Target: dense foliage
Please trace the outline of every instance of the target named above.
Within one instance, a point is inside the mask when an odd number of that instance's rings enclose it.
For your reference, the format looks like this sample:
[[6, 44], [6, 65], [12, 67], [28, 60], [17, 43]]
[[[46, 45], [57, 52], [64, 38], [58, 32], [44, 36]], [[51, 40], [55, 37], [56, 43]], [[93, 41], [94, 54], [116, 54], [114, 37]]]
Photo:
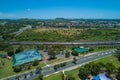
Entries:
[[92, 75], [95, 76], [99, 74], [100, 73], [104, 73], [105, 72], [107, 73], [105, 74], [111, 78], [111, 74], [115, 74], [118, 72], [116, 71], [120, 69], [118, 67], [118, 69], [111, 63], [103, 64], [105, 63], [88, 63], [90, 64], [86, 64], [85, 66], [80, 67], [78, 77], [79, 75], [80, 79], [84, 80], [87, 79], [88, 75]]
[[118, 51], [115, 55], [118, 59], [120, 62], [120, 51]]
[[20, 72], [22, 70], [21, 66], [15, 66], [14, 68], [14, 72]]
[[37, 66], [39, 64], [39, 60], [34, 60], [32, 65], [35, 66]]

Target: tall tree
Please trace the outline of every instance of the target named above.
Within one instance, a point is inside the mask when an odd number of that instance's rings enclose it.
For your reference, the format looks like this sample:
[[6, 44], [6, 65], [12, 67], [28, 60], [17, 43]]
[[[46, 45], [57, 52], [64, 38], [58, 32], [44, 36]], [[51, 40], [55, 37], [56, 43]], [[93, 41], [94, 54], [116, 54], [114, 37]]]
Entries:
[[65, 55], [66, 58], [70, 57], [70, 52], [66, 52]]
[[73, 63], [77, 64], [75, 63], [77, 63], [77, 58], [75, 56], [73, 59]]
[[20, 45], [16, 50], [15, 54], [16, 53], [18, 53], [24, 50], [24, 46], [22, 45]]
[[49, 59], [55, 59], [56, 58], [56, 54], [55, 51], [51, 50], [48, 50]]
[[8, 56], [12, 56], [15, 52], [15, 51], [13, 47], [10, 47], [6, 49]]
[[120, 51], [117, 51], [115, 55], [118, 59], [120, 62]]
[[79, 69], [79, 74], [78, 75], [80, 79], [85, 80], [90, 73], [90, 72], [87, 68], [81, 67]]

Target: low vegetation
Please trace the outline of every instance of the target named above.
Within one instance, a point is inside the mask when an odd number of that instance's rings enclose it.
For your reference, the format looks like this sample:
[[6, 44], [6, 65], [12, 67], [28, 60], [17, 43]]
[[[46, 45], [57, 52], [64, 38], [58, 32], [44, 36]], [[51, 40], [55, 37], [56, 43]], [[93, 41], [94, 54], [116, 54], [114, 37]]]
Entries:
[[58, 29], [54, 28], [56, 29], [52, 28], [50, 29], [44, 28], [39, 28], [41, 29], [27, 30], [25, 31], [14, 39], [17, 41], [35, 41], [50, 42], [62, 42], [77, 41], [109, 41], [120, 40], [120, 29], [99, 29], [101, 30], [97, 29], [98, 30], [94, 29], [73, 29], [75, 28], [71, 29]]

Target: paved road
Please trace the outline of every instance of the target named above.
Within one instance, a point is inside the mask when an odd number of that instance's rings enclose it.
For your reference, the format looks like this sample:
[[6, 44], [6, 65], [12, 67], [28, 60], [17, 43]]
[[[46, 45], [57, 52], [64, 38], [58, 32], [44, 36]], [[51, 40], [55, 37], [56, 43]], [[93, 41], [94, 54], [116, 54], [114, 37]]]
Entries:
[[[53, 66], [45, 67], [42, 69], [42, 74], [45, 76], [52, 75], [50, 74], [56, 73], [60, 71], [61, 71], [65, 70], [63, 71], [70, 70], [80, 67], [81, 65], [85, 65], [84, 64], [95, 60], [98, 59], [108, 56], [109, 56], [116, 52], [118, 50], [114, 49], [113, 50], [109, 50], [95, 53], [95, 54], [90, 55], [86, 56], [83, 57], [78, 59], [77, 62], [77, 64], [75, 64], [73, 63], [68, 65], [64, 67], [62, 67], [58, 69], [57, 70], [57, 71], [53, 69]], [[19, 76], [19, 80], [31, 80], [37, 77], [38, 77], [39, 74], [36, 74], [34, 70], [32, 73], [28, 72], [30, 73], [26, 73]], [[10, 78], [8, 79], [10, 80], [17, 80], [16, 77], [12, 77]], [[25, 76], [23, 75], [27, 75], [26, 79]]]
[[106, 46], [113, 45], [120, 45], [120, 41], [116, 41], [106, 42], [33, 42], [25, 41], [23, 42], [9, 42], [9, 44], [14, 45], [23, 45], [21, 44], [26, 45], [53, 45], [57, 44], [66, 45], [75, 45], [88, 46], [98, 46], [101, 45], [99, 46], [103, 45], [101, 46], [105, 45], [103, 46], [108, 45]]

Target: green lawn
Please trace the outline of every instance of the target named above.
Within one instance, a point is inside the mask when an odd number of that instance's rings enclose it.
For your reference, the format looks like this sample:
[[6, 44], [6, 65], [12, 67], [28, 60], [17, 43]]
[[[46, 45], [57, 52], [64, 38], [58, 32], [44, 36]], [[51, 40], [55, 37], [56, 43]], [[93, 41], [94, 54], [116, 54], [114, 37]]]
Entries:
[[0, 68], [0, 78], [5, 78], [3, 77], [9, 76], [15, 74], [15, 72], [13, 72], [11, 60], [3, 59], [5, 60], [5, 64], [1, 70]]
[[117, 58], [113, 56], [108, 56], [110, 57], [107, 57], [94, 61], [95, 63], [102, 62], [106, 64], [107, 63], [113, 63], [113, 65], [117, 66], [115, 67], [120, 67], [120, 63], [117, 59]]
[[[108, 56], [110, 57], [107, 57], [94, 61], [96, 63], [101, 62], [105, 63], [105, 64], [109, 62], [113, 63], [116, 67], [120, 67], [120, 62], [117, 60], [118, 59], [113, 56]], [[75, 80], [79, 80], [78, 74], [79, 68], [69, 71], [66, 71], [65, 73], [66, 75], [69, 74], [75, 77], [77, 79]], [[58, 74], [55, 74], [45, 78], [44, 80], [61, 80], [60, 75], [61, 77], [61, 73], [56, 73]]]
[[[5, 60], [5, 64], [1, 70], [0, 68], [0, 78], [3, 78], [14, 75], [14, 74], [18, 74], [14, 72], [12, 66], [12, 61], [7, 59], [2, 59]], [[41, 64], [37, 65], [42, 67], [46, 65], [44, 63], [39, 63]], [[32, 66], [30, 70], [34, 69], [36, 69], [37, 66]], [[20, 71], [22, 72], [18, 72], [21, 73], [26, 71]], [[29, 70], [25, 70], [28, 71], [29, 71]]]
[[62, 80], [61, 75], [62, 77], [62, 73], [60, 72], [61, 73], [54, 74], [50, 76], [44, 78], [44, 80]]
[[0, 51], [0, 54], [6, 54], [8, 53], [4, 51]]
[[78, 74], [79, 70], [79, 68], [69, 71], [66, 71], [65, 74], [68, 75], [73, 75], [71, 76], [75, 77], [76, 80], [79, 80]]
[[[53, 74], [47, 77], [44, 77], [44, 80], [62, 80], [61, 75], [62, 77], [62, 73], [60, 71], [59, 73]], [[33, 80], [40, 80], [37, 78], [35, 79]]]

